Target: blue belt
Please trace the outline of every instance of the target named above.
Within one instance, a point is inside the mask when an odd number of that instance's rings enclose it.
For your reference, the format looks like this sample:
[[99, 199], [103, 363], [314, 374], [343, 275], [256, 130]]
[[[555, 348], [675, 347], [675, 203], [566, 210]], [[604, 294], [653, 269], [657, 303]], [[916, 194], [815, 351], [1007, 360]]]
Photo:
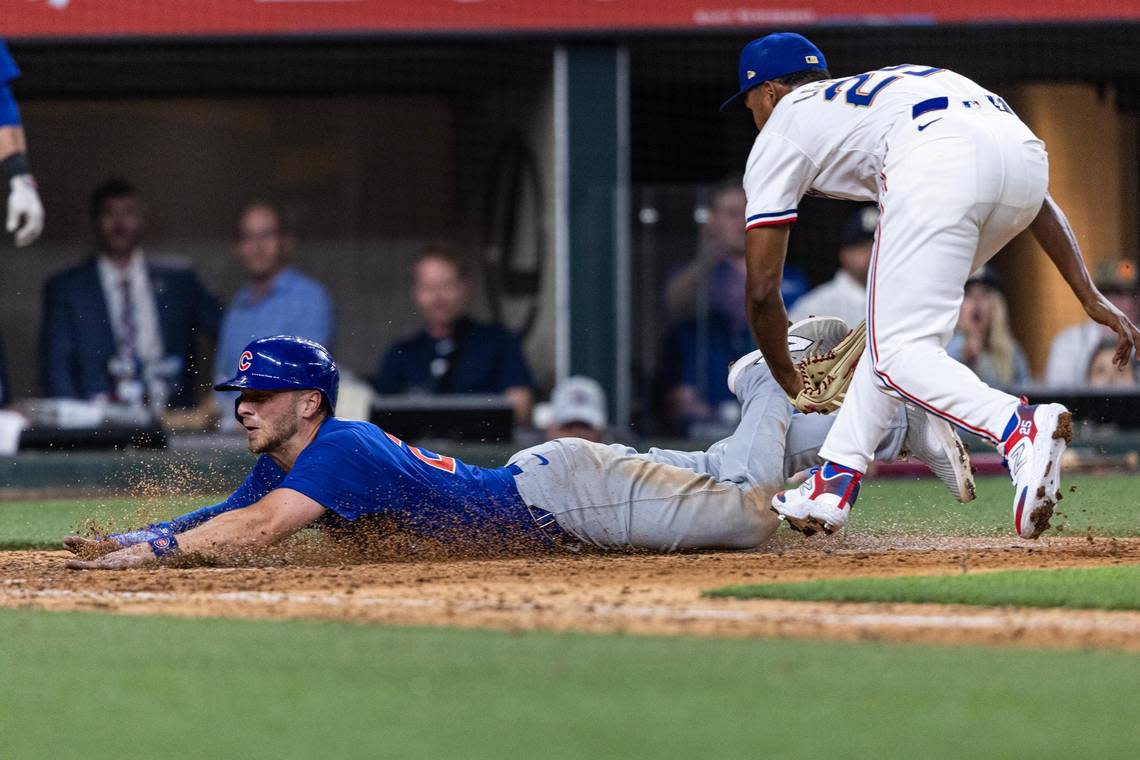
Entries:
[[924, 114], [935, 111], [948, 109], [949, 103], [948, 97], [940, 96], [922, 101], [914, 105], [912, 109], [912, 119], [917, 119]]

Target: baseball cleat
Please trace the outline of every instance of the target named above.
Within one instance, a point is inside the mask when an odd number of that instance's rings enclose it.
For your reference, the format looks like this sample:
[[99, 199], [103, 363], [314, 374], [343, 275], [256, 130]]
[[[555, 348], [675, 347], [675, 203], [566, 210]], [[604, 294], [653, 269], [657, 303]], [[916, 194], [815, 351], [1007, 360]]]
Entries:
[[976, 496], [976, 489], [968, 450], [951, 425], [945, 420], [908, 403], [904, 404], [907, 423], [907, 432], [903, 442], [902, 456], [915, 459], [925, 464], [940, 479], [957, 501], [964, 503], [972, 501]]
[[[833, 317], [810, 317], [788, 326], [788, 348], [793, 364], [797, 364], [807, 357], [824, 354], [830, 351], [846, 337], [850, 329], [843, 320]], [[735, 386], [738, 377], [748, 368], [765, 362], [761, 350], [756, 349], [741, 357], [730, 365], [727, 381], [728, 389], [736, 396]]]
[[1047, 529], [1056, 504], [1062, 497], [1060, 486], [1061, 458], [1072, 437], [1072, 417], [1070, 412], [1061, 404], [1047, 404], [1035, 405], [1021, 404], [1015, 413], [1016, 425], [1011, 434], [998, 447], [1009, 469], [1014, 486], [1013, 515], [1015, 529], [1023, 539], [1036, 539]]
[[821, 531], [829, 535], [842, 528], [846, 522], [860, 490], [862, 473], [825, 462], [823, 466], [810, 469], [807, 480], [796, 489], [779, 492], [771, 499], [771, 509], [793, 529], [809, 536]]

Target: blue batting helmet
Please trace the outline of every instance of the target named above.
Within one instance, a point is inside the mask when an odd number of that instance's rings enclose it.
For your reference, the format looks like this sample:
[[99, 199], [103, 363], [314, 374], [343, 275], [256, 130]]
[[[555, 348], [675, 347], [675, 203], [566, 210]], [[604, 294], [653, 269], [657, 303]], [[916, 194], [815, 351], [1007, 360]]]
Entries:
[[339, 380], [339, 371], [329, 352], [320, 343], [296, 336], [274, 336], [255, 340], [248, 344], [238, 359], [236, 376], [214, 386], [217, 391], [314, 389], [320, 391], [331, 413], [335, 412]]

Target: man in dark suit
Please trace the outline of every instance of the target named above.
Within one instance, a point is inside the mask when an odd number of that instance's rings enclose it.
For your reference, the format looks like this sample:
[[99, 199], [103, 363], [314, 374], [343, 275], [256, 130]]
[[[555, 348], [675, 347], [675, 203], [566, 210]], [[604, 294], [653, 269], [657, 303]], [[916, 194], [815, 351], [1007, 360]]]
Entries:
[[194, 375], [195, 338], [200, 335], [216, 338], [221, 312], [218, 301], [208, 293], [190, 266], [148, 260], [140, 245], [144, 223], [143, 205], [132, 185], [121, 179], [108, 180], [94, 190], [90, 208], [97, 248], [95, 256], [52, 277], [45, 286], [41, 343], [41, 379], [45, 395], [53, 397], [102, 398], [132, 403], [148, 402], [152, 407], [187, 407], [194, 404]]
[[516, 335], [501, 325], [479, 323], [467, 315], [472, 289], [471, 275], [467, 265], [447, 245], [440, 243], [423, 248], [412, 269], [413, 280], [412, 297], [425, 324], [420, 331], [390, 345], [381, 360], [374, 386], [379, 394], [424, 393], [431, 394], [503, 394], [513, 407], [516, 422], [528, 425], [533, 401], [533, 378]]

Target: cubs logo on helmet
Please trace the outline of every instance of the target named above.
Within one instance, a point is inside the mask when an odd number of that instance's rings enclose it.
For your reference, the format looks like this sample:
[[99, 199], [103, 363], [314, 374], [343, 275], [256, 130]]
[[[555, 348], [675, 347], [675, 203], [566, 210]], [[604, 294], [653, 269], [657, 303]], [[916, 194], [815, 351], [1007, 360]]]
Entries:
[[251, 341], [239, 357], [236, 376], [214, 386], [219, 391], [310, 389], [320, 391], [331, 413], [335, 413], [339, 380], [338, 368], [326, 348], [315, 342], [298, 336], [272, 336]]

